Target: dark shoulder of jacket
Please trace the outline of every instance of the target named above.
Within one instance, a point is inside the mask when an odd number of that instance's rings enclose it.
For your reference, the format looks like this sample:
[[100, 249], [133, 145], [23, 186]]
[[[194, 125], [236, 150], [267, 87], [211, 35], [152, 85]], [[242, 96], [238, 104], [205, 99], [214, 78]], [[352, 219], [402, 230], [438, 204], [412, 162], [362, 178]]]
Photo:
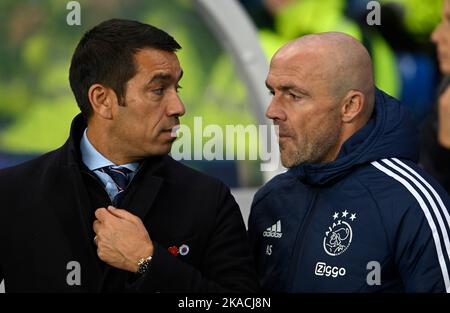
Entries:
[[181, 184], [186, 185], [187, 188], [200, 188], [206, 191], [204, 192], [214, 191], [218, 188], [229, 190], [229, 187], [223, 183], [220, 179], [213, 177], [195, 169], [189, 167], [185, 165], [178, 161], [174, 160], [171, 156], [168, 155], [164, 157], [165, 169], [165, 175], [164, 179], [176, 184]]
[[10, 184], [17, 180], [21, 181], [26, 177], [38, 177], [44, 173], [45, 173], [49, 166], [52, 166], [58, 163], [59, 157], [60, 149], [58, 149], [53, 151], [46, 153], [38, 157], [11, 167], [0, 169], [0, 185], [6, 184]]
[[427, 201], [426, 194], [423, 194], [419, 186], [428, 193], [432, 190], [446, 203], [448, 203], [448, 195], [434, 178], [428, 173], [411, 160], [401, 159], [396, 160], [388, 159], [389, 164], [379, 163], [388, 170], [394, 173], [397, 177], [392, 177], [378, 169], [374, 167], [367, 166], [363, 166], [356, 177], [357, 181], [370, 193], [372, 199], [376, 204], [380, 211], [385, 213], [390, 209], [399, 217], [408, 210], [412, 208], [418, 208], [408, 212], [421, 216], [423, 215], [417, 196]]
[[292, 182], [296, 180], [296, 178], [291, 172], [287, 171], [287, 172], [280, 174], [277, 175], [270, 180], [257, 191], [255, 195], [252, 203], [252, 207], [253, 207], [272, 193], [277, 190], [281, 188], [287, 184], [292, 184]]

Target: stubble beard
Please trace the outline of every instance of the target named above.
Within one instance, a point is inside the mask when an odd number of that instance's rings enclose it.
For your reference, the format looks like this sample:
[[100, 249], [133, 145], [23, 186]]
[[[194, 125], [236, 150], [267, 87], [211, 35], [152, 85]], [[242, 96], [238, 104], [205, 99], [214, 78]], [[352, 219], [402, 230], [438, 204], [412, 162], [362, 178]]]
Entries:
[[333, 127], [330, 127], [323, 129], [313, 136], [305, 136], [300, 142], [292, 138], [290, 142], [280, 146], [281, 162], [287, 168], [289, 168], [308, 163], [310, 164], [325, 163], [332, 161], [328, 159], [335, 150], [340, 136], [340, 128], [337, 126]]

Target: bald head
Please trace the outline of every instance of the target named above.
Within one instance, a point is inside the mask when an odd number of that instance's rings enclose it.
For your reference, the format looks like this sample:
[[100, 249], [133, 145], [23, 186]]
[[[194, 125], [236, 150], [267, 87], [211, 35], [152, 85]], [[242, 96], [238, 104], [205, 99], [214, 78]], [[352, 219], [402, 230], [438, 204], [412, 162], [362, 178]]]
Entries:
[[366, 105], [363, 114], [370, 115], [373, 109], [375, 89], [373, 74], [373, 68], [371, 58], [367, 50], [359, 41], [352, 37], [343, 33], [335, 32], [322, 33], [307, 35], [294, 40], [279, 49], [273, 57], [272, 62], [276, 62], [281, 59], [289, 59], [293, 65], [300, 60], [303, 65], [305, 60], [308, 61], [312, 77], [317, 79], [326, 80], [331, 92], [335, 96], [340, 97], [344, 96], [349, 90], [357, 90], [363, 93], [366, 99]]
[[342, 33], [322, 33], [302, 37], [290, 42], [277, 51], [271, 62], [266, 84], [273, 97], [265, 115], [274, 121], [275, 125], [279, 126], [279, 142], [282, 162], [284, 166], [289, 167], [305, 163], [326, 163], [335, 160], [343, 143], [367, 123], [373, 111], [375, 94], [372, 65], [370, 56], [364, 46], [355, 39]]

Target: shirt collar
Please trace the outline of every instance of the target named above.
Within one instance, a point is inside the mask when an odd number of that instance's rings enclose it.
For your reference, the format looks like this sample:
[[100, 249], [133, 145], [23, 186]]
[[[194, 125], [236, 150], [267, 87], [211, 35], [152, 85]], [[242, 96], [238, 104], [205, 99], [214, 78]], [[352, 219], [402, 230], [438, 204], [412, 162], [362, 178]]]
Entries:
[[[96, 148], [92, 145], [87, 137], [87, 128], [83, 131], [83, 135], [80, 144], [80, 149], [83, 161], [86, 166], [92, 171], [98, 170], [100, 168], [108, 166], [120, 166], [115, 164], [102, 155]], [[134, 172], [138, 168], [139, 164], [138, 162], [130, 163], [119, 165], [126, 168]]]

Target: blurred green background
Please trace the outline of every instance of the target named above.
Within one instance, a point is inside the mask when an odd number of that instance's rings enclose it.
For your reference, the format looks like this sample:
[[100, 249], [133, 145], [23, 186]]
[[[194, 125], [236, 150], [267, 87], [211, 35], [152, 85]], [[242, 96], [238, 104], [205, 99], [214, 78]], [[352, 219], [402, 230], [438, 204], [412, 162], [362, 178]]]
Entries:
[[[71, 121], [79, 111], [69, 86], [68, 73], [71, 56], [78, 42], [86, 31], [102, 21], [115, 17], [132, 19], [152, 24], [172, 34], [183, 48], [178, 54], [184, 73], [180, 94], [188, 112], [180, 121], [192, 129], [195, 115], [203, 117], [203, 127], [209, 124], [225, 125], [236, 124], [248, 125], [257, 123], [251, 110], [246, 89], [236, 72], [231, 59], [194, 9], [190, 0], [81, 0], [81, 25], [69, 26], [65, 20], [70, 11], [65, 7], [69, 1], [55, 0], [1, 0], [0, 5], [0, 112], [0, 168], [13, 165], [59, 147], [67, 138]], [[440, 18], [441, 0], [382, 0], [382, 25], [368, 27], [365, 18], [368, 13], [365, 0], [240, 0], [258, 28], [261, 44], [268, 58], [284, 43], [300, 35], [322, 31], [344, 31], [360, 39], [368, 48], [374, 60], [377, 85], [398, 98], [411, 108], [419, 124], [434, 101], [435, 87], [438, 80], [433, 46], [429, 41], [429, 35]], [[220, 177], [231, 186], [258, 186], [263, 183], [258, 161], [205, 161], [201, 162], [185, 162], [189, 165]], [[259, 148], [256, 141], [235, 148], [235, 153]]]

